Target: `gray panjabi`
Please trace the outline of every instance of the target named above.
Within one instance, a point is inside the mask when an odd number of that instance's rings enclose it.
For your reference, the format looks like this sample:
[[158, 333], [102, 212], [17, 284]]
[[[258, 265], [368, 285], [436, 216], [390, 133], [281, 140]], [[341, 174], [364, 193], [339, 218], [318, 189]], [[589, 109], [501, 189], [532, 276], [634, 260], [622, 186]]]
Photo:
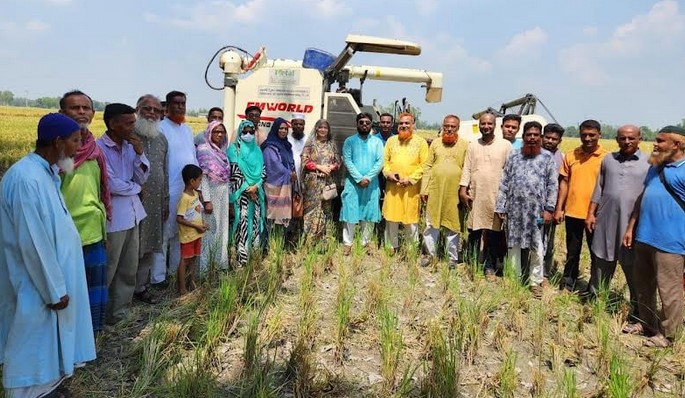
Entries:
[[650, 166], [647, 161], [648, 155], [638, 150], [636, 153], [626, 158], [618, 152], [614, 152], [604, 157], [592, 196], [591, 202], [598, 204], [596, 215], [596, 222], [592, 246], [592, 253], [599, 258], [607, 261], [624, 260], [625, 256], [630, 254], [627, 248], [623, 247], [621, 242], [627, 226], [635, 201], [642, 191], [645, 177]]
[[162, 212], [169, 207], [168, 170], [167, 158], [168, 144], [166, 137], [161, 133], [153, 138], [139, 136], [144, 146], [144, 151], [150, 163], [150, 174], [143, 187], [142, 204], [148, 216], [140, 222], [139, 232], [140, 238], [139, 255], [142, 259], [145, 254], [162, 251], [164, 221]]

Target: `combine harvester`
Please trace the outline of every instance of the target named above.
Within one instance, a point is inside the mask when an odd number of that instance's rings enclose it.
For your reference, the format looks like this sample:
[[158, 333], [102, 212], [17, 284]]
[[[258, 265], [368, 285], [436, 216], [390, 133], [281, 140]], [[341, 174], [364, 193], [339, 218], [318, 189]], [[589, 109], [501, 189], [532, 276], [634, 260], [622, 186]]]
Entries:
[[[547, 123], [546, 119], [540, 115], [535, 113], [536, 107], [538, 103], [542, 106], [556, 124], [556, 120], [549, 110], [539, 98], [532, 94], [527, 94], [519, 98], [502, 104], [499, 110], [490, 107], [482, 111], [473, 114], [471, 120], [462, 120], [460, 124], [459, 136], [467, 139], [470, 141], [478, 140], [481, 136], [478, 126], [478, 119], [485, 113], [493, 113], [496, 117], [496, 124], [495, 135], [501, 137], [502, 135], [501, 128], [502, 118], [505, 114], [512, 113], [518, 114], [522, 117], [521, 128], [517, 134], [517, 138], [522, 138], [523, 134], [523, 125], [529, 121], [538, 121], [544, 127]], [[520, 107], [517, 110], [512, 108]]]
[[[355, 66], [347, 64], [356, 52], [361, 52], [418, 56], [421, 52], [420, 46], [412, 42], [348, 34], [345, 46], [337, 57], [319, 49], [310, 48], [305, 51], [303, 60], [268, 60], [264, 46], [253, 56], [236, 46], [226, 46], [217, 51], [210, 61], [205, 72], [205, 79], [210, 87], [216, 90], [224, 90], [224, 122], [231, 135], [240, 121], [245, 118], [244, 111], [248, 105], [256, 105], [262, 109], [260, 128], [268, 129], [275, 118], [280, 117], [290, 120], [291, 114], [296, 112], [305, 114], [306, 126], [311, 129], [319, 118], [324, 118], [329, 121], [334, 139], [340, 149], [345, 138], [356, 133], [355, 116], [362, 111], [369, 112], [377, 119], [378, 113], [374, 106], [364, 105], [362, 101], [362, 88], [366, 79], [399, 82], [420, 83], [426, 88], [425, 99], [428, 103], [440, 102], [442, 97], [442, 73], [423, 70], [377, 66]], [[207, 80], [208, 69], [217, 57], [224, 76], [223, 87], [213, 87]], [[351, 79], [360, 79], [359, 89], [346, 87]], [[408, 104], [403, 100], [402, 110], [408, 109]], [[333, 90], [335, 82], [338, 86]]]

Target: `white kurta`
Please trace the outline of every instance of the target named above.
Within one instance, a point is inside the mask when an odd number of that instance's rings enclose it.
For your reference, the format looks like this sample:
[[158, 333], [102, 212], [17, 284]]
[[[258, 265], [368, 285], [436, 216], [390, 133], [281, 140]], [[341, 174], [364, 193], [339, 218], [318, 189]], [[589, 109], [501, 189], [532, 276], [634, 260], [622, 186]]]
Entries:
[[288, 135], [288, 140], [292, 147], [292, 150], [295, 163], [295, 168], [297, 175], [298, 180], [301, 184], [302, 181], [301, 176], [302, 169], [301, 171], [301, 155], [303, 151], [308, 136], [305, 134], [302, 139], [298, 140], [294, 139], [292, 135]]
[[[160, 129], [162, 133], [166, 138], [168, 143], [168, 150], [167, 159], [168, 163], [169, 189], [169, 214], [175, 214], [177, 205], [184, 187], [181, 170], [188, 164], [192, 164], [197, 165], [196, 153], [192, 131], [187, 124], [179, 125], [165, 117], [160, 123]], [[174, 217], [169, 217], [166, 224], [168, 236], [174, 236], [177, 232], [177, 224]]]
[[[95, 349], [84, 263], [79, 235], [60, 193], [60, 181], [55, 168], [51, 168], [45, 159], [36, 154], [29, 154], [10, 168], [2, 180], [0, 191], [0, 361], [3, 365], [3, 386], [9, 389], [47, 384], [74, 373], [74, 365], [95, 359]], [[59, 312], [49, 309], [46, 305], [59, 302], [64, 295], [69, 295], [69, 305]]]

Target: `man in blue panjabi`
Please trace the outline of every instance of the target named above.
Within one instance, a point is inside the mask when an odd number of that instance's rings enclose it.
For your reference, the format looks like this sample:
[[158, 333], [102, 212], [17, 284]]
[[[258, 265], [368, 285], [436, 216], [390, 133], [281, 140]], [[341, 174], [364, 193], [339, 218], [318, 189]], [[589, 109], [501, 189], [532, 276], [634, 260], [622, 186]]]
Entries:
[[69, 395], [58, 390], [60, 383], [74, 373], [74, 368], [96, 358], [83, 256], [79, 235], [60, 192], [59, 168], [68, 173], [73, 170], [73, 157], [80, 145], [80, 127], [74, 120], [62, 114], [49, 114], [40, 119], [35, 151], [21, 159], [8, 170], [0, 184], [0, 362], [3, 366], [3, 386], [7, 397], [22, 398]]

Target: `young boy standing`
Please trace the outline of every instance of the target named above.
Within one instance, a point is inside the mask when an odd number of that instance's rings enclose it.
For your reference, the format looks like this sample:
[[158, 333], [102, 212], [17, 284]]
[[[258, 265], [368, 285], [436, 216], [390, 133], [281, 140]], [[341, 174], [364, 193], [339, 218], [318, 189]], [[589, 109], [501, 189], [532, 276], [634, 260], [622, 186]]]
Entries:
[[203, 234], [208, 228], [207, 224], [202, 221], [203, 209], [198, 191], [202, 180], [202, 171], [197, 165], [189, 164], [182, 169], [182, 176], [185, 187], [178, 203], [177, 210], [176, 220], [179, 225], [179, 238], [181, 249], [181, 258], [177, 272], [177, 278], [179, 294], [183, 295], [196, 288], [194, 277], [196, 258], [200, 256], [201, 250], [201, 242]]

